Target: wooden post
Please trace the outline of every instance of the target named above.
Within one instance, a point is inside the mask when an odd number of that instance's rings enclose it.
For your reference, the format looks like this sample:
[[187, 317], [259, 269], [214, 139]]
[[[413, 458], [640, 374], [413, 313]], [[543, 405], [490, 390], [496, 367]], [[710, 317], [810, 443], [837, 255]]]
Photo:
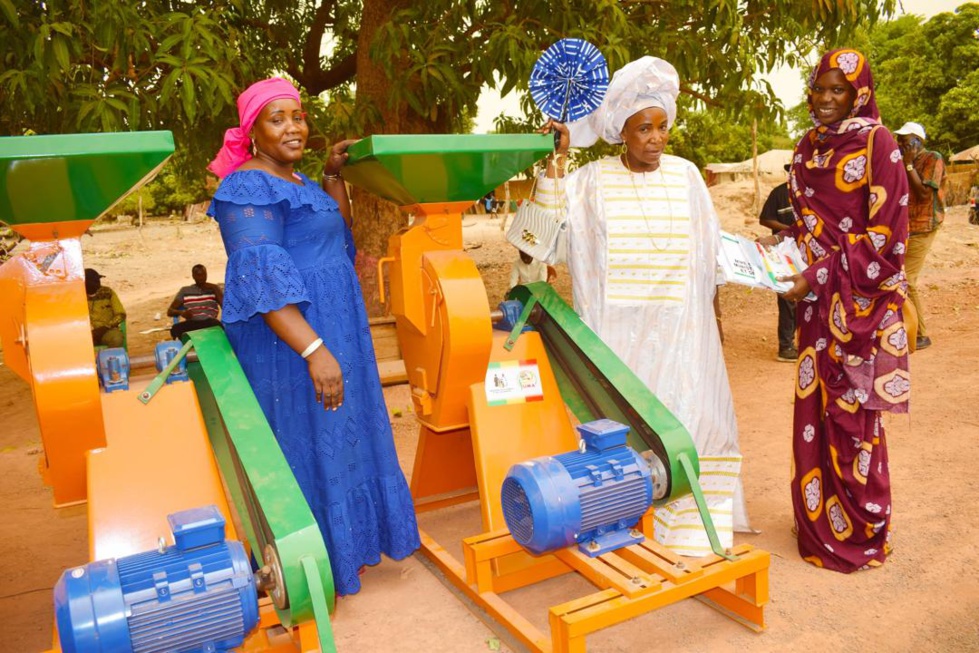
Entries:
[[755, 117], [752, 124], [752, 146], [753, 168], [754, 194], [752, 207], [753, 207], [752, 215], [746, 219], [745, 224], [753, 224], [760, 211], [760, 188], [758, 166], [757, 120]]

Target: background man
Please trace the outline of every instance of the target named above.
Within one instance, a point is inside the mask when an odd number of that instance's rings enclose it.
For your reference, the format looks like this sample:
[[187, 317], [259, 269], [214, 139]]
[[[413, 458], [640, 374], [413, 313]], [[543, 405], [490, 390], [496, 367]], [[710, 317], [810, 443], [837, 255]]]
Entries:
[[944, 219], [945, 208], [943, 182], [945, 175], [945, 165], [940, 153], [925, 149], [924, 144], [926, 137], [923, 126], [915, 122], [908, 122], [895, 132], [903, 157], [909, 184], [909, 237], [905, 260], [905, 268], [909, 286], [909, 296], [914, 305], [918, 319], [916, 346], [918, 350], [928, 347], [931, 343], [926, 326], [926, 317], [918, 289], [918, 278], [938, 230]]
[[167, 315], [173, 317], [180, 317], [183, 321], [179, 322], [171, 327], [170, 331], [173, 338], [179, 340], [182, 334], [198, 329], [214, 326], [221, 326], [221, 322], [217, 319], [223, 298], [222, 290], [217, 285], [207, 282], [207, 272], [205, 266], [201, 264], [195, 264], [192, 269], [192, 277], [195, 283], [180, 289], [174, 298], [167, 311]]
[[[789, 197], [788, 180], [771, 190], [759, 216], [759, 223], [763, 226], [769, 228], [775, 234], [783, 230], [794, 222], [794, 216]], [[779, 315], [777, 331], [778, 339], [778, 348], [777, 360], [785, 362], [795, 362], [798, 357], [798, 352], [795, 342], [795, 304], [784, 299], [780, 295], [776, 295]], [[785, 164], [784, 168], [788, 173], [792, 164]]]
[[126, 318], [126, 313], [116, 293], [110, 288], [101, 284], [102, 275], [92, 268], [85, 268], [85, 287], [88, 298], [88, 306], [93, 344], [97, 346], [116, 347], [123, 347], [125, 339], [120, 327]]
[[511, 289], [517, 285], [523, 285], [536, 282], [549, 280], [549, 270], [547, 265], [542, 262], [535, 259], [530, 255], [518, 249], [518, 256], [512, 263], [509, 287]]

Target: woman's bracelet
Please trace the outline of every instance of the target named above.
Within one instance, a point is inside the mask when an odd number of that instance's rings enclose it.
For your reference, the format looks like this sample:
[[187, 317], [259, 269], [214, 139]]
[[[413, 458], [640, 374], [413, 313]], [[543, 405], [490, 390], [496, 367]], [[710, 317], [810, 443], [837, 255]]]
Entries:
[[336, 174], [324, 174], [322, 178], [324, 182], [342, 181], [342, 176], [339, 170]]
[[321, 338], [317, 338], [309, 344], [305, 350], [301, 354], [302, 359], [306, 359], [313, 353], [321, 346], [323, 345], [323, 341]]

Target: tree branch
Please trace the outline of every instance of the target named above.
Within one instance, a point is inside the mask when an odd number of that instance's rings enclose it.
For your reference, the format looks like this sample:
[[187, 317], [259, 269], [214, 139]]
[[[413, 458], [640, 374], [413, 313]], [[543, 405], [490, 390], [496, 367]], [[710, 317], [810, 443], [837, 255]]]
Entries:
[[318, 60], [312, 70], [305, 68], [301, 70], [292, 62], [287, 67], [287, 72], [311, 95], [316, 95], [341, 85], [353, 79], [357, 73], [356, 57], [355, 52], [346, 56], [335, 65], [327, 70], [321, 70]]
[[689, 86], [681, 84], [680, 91], [697, 99], [709, 106], [718, 107], [722, 106], [720, 102], [692, 89]]
[[302, 66], [304, 70], [320, 70], [320, 58], [322, 42], [326, 27], [330, 22], [335, 3], [331, 0], [324, 3], [318, 7], [306, 36], [306, 40], [304, 45]]

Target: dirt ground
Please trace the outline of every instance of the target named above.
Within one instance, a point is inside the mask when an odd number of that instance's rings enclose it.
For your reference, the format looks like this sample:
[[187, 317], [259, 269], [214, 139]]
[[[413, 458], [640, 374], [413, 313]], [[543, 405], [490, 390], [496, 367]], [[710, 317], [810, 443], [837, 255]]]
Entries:
[[[979, 318], [979, 228], [967, 224], [964, 206], [951, 209], [922, 278], [933, 346], [912, 356], [913, 394], [911, 415], [885, 417], [893, 482], [895, 553], [882, 568], [846, 576], [814, 568], [799, 559], [792, 536], [789, 479], [793, 365], [776, 362], [776, 303], [770, 294], [733, 285], [721, 288], [726, 359], [734, 395], [744, 459], [743, 476], [750, 516], [758, 533], [735, 538], [771, 552], [771, 599], [766, 609], [767, 631], [756, 635], [695, 601], [685, 601], [589, 637], [589, 651], [874, 651], [979, 651], [979, 536], [974, 499], [979, 495], [979, 343], [974, 334]], [[64, 568], [86, 562], [87, 528], [84, 506], [56, 510], [37, 472], [41, 443], [28, 386], [0, 364], [0, 500], [5, 508], [0, 533], [0, 612], [0, 651], [44, 651], [51, 643], [52, 587]], [[333, 622], [339, 651], [462, 652], [509, 650], [416, 556], [400, 562], [387, 561], [366, 571], [362, 593], [342, 598]], [[119, 294], [128, 311], [131, 353], [146, 354], [166, 333], [149, 330], [167, 327], [166, 307], [179, 286], [190, 283], [190, 266], [204, 262], [213, 281], [223, 280], [225, 256], [216, 227], [210, 222], [186, 223], [153, 220], [140, 230], [126, 226], [103, 225], [82, 240], [86, 265], [97, 268]], [[493, 307], [503, 296], [514, 251], [503, 239], [499, 218], [475, 214], [464, 219], [465, 247], [481, 269]], [[762, 234], [752, 218], [751, 185], [742, 183], [711, 189], [726, 229], [746, 234]], [[415, 437], [407, 386], [388, 387], [386, 395], [404, 468], [410, 473]], [[546, 633], [546, 606], [569, 599], [544, 586], [527, 592], [528, 618]], [[559, 270], [558, 291], [570, 295], [567, 271]]]

